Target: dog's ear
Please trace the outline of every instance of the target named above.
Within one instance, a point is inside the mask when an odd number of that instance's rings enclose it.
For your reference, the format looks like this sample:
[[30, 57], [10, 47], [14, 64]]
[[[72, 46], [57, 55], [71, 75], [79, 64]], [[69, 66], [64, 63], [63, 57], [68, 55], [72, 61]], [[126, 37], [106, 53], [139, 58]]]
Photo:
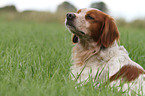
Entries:
[[114, 18], [108, 17], [105, 19], [104, 25], [101, 26], [103, 26], [102, 30], [102, 34], [100, 39], [100, 43], [105, 47], [109, 47], [111, 44], [112, 46], [112, 44], [114, 41], [119, 39], [119, 33], [116, 25], [113, 19]]
[[74, 43], [78, 43], [78, 37], [77, 36], [73, 34], [72, 41]]

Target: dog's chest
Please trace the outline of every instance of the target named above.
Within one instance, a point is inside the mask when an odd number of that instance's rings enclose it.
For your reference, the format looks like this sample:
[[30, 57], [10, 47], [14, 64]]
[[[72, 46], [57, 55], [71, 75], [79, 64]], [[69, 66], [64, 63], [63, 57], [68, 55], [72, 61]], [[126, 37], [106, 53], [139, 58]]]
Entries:
[[77, 60], [80, 60], [77, 58], [72, 58], [74, 59], [74, 63], [72, 67], [71, 68], [72, 72], [73, 76], [72, 74], [73, 79], [78, 79], [78, 82], [86, 80], [90, 77], [94, 79], [95, 80], [100, 79], [104, 79], [104, 81], [107, 77], [108, 79], [108, 73], [109, 71], [109, 76], [110, 76], [116, 73], [120, 68], [121, 67], [125, 64], [129, 62], [128, 57], [128, 55], [125, 49], [124, 51], [124, 48], [120, 47], [119, 49], [116, 45], [115, 47], [109, 49], [101, 52], [99, 54], [92, 56], [86, 61], [85, 62], [84, 64], [80, 66], [81, 65], [77, 64]]

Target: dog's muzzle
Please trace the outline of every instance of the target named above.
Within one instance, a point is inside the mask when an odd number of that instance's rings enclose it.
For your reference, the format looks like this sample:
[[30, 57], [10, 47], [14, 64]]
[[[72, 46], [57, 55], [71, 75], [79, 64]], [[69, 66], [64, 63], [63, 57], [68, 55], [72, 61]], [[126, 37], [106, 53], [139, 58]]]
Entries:
[[82, 37], [85, 33], [79, 30], [78, 31], [74, 24], [74, 20], [76, 17], [77, 16], [73, 13], [67, 13], [66, 16], [66, 25], [70, 31], [80, 37]]

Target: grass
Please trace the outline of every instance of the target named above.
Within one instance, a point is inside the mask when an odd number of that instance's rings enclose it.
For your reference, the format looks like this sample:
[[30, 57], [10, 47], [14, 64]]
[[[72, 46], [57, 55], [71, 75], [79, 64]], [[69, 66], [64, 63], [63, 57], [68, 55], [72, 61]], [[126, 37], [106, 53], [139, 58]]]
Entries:
[[[0, 23], [0, 96], [88, 96], [86, 95], [95, 96], [117, 96], [122, 95], [122, 92], [118, 92], [115, 88], [104, 88], [96, 89], [91, 85], [94, 84], [90, 81], [86, 86], [76, 88], [76, 82], [72, 81], [70, 77], [70, 69], [69, 69], [71, 65], [70, 61], [71, 57], [71, 48], [73, 47], [71, 41], [71, 35], [65, 28], [64, 24], [61, 24], [53, 22], [46, 23], [42, 23], [19, 21], [10, 21], [2, 20]], [[144, 45], [145, 40], [144, 36], [145, 36], [144, 29], [138, 28], [129, 28], [119, 27], [121, 35], [121, 45], [124, 45], [128, 51], [131, 58], [145, 68], [145, 43]]]

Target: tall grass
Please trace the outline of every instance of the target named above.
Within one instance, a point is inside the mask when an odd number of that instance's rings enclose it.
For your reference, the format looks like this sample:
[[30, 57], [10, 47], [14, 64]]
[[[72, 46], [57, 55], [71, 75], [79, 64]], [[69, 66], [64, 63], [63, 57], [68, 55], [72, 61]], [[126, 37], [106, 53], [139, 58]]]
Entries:
[[[120, 91], [118, 92], [115, 87], [111, 88], [110, 87], [106, 88], [101, 88], [97, 89], [92, 86], [93, 82], [90, 82], [86, 85], [76, 88], [76, 82], [71, 80], [70, 75], [70, 69], [69, 69], [71, 65], [70, 61], [71, 55], [71, 50], [73, 46], [71, 42], [71, 34], [66, 29], [63, 24], [58, 23], [40, 22], [27, 21], [15, 20], [10, 21], [8, 20], [1, 20], [0, 25], [0, 96], [88, 96], [86, 95], [95, 96], [120, 96], [124, 93]], [[145, 37], [144, 29], [131, 27], [126, 28], [122, 27], [119, 27], [120, 32], [121, 36], [121, 42], [129, 52], [131, 58], [145, 68], [145, 43], [144, 45], [145, 40], [144, 35]]]

